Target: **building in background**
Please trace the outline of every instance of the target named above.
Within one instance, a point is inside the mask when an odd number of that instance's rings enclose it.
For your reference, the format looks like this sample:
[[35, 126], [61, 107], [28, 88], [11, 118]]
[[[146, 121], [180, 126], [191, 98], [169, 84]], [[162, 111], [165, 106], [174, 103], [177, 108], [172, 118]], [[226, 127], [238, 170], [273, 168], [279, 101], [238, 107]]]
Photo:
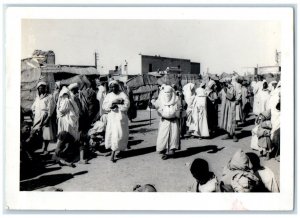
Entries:
[[195, 74], [199, 75], [200, 73], [200, 63], [192, 62], [188, 59], [173, 58], [157, 56], [143, 55], [141, 55], [141, 70], [142, 74], [146, 74], [150, 72], [157, 72], [166, 71], [167, 73], [180, 74]]

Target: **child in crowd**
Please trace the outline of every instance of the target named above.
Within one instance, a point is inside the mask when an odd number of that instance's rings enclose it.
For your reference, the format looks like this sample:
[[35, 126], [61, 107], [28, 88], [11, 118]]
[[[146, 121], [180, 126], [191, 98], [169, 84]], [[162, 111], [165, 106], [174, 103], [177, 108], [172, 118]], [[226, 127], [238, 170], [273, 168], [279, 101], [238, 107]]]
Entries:
[[219, 188], [218, 181], [214, 173], [209, 171], [209, 167], [207, 161], [203, 159], [197, 158], [192, 163], [190, 169], [190, 171], [192, 175], [196, 180], [196, 181], [189, 189], [190, 192], [218, 192]]

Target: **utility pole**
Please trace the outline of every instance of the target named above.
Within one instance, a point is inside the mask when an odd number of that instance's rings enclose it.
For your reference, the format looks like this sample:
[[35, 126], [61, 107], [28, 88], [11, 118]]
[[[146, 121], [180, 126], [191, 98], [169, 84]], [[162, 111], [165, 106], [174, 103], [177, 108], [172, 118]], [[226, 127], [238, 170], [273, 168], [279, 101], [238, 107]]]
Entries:
[[94, 53], [95, 59], [95, 67], [97, 70], [98, 66], [99, 54], [96, 52]]

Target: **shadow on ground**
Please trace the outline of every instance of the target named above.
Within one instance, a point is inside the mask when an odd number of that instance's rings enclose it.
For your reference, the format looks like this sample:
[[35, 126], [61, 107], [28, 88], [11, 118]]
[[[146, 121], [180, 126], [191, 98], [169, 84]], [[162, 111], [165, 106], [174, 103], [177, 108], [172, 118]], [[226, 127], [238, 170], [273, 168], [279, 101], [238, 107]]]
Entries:
[[74, 174], [59, 174], [47, 175], [41, 176], [35, 179], [28, 180], [26, 181], [20, 182], [20, 191], [32, 191], [37, 189], [46, 188], [44, 187], [54, 186], [71, 179], [75, 177], [73, 176], [81, 175], [86, 173], [89, 171], [81, 171]]
[[129, 141], [128, 142], [128, 146], [134, 146], [139, 144], [143, 142], [145, 140], [131, 140]]
[[147, 123], [143, 124], [131, 125], [130, 124], [129, 129], [131, 129], [145, 126], [150, 126], [149, 123]]
[[252, 134], [250, 130], [243, 130], [239, 133], [235, 135], [238, 137], [236, 138], [241, 139], [251, 136]]
[[225, 148], [223, 147], [219, 147], [215, 145], [208, 145], [206, 146], [194, 147], [188, 148], [185, 150], [176, 152], [174, 158], [181, 158], [190, 156], [203, 152], [212, 153], [216, 153]]
[[142, 155], [154, 152], [156, 151], [156, 146], [150, 146], [152, 147], [148, 147], [136, 149], [129, 150], [123, 153], [125, 154], [122, 155], [122, 159], [130, 157]]
[[130, 130], [129, 133], [132, 134], [140, 133], [144, 134], [148, 132], [157, 131], [157, 129], [143, 128], [139, 128], [141, 129]]
[[[134, 121], [133, 119], [132, 123], [136, 123], [145, 122], [150, 122], [150, 119], [143, 119], [145, 120], [140, 120]], [[156, 119], [153, 119], [155, 118], [151, 119], [151, 121]]]

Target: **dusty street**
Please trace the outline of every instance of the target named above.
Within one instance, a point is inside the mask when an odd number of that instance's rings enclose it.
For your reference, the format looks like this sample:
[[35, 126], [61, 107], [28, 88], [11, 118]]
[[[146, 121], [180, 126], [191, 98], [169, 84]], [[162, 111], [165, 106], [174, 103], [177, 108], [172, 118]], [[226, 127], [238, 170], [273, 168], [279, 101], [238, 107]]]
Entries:
[[[110, 162], [110, 157], [99, 156], [90, 160], [88, 164], [84, 165], [76, 163], [76, 168], [66, 167], [60, 167], [56, 164], [46, 168], [46, 171], [29, 179], [21, 180], [21, 186], [28, 190], [44, 190], [52, 186], [60, 188], [64, 191], [114, 191], [129, 192], [137, 184], [153, 184], [159, 192], [186, 192], [193, 179], [189, 171], [189, 164], [197, 157], [207, 160], [212, 171], [220, 178], [223, 168], [238, 148], [242, 148], [246, 152], [258, 153], [250, 148], [252, 124], [238, 129], [239, 142], [235, 143], [230, 140], [221, 140], [222, 135], [212, 139], [186, 139], [181, 141], [181, 148], [174, 159], [162, 160], [160, 155], [155, 152], [155, 148], [159, 118], [158, 117], [156, 111], [152, 111], [152, 124], [149, 126], [149, 111], [145, 110], [140, 110], [136, 119], [130, 125], [130, 141], [131, 149], [126, 152], [126, 156], [115, 163]], [[280, 170], [279, 163], [274, 158], [267, 161], [261, 160], [261, 164], [269, 167], [275, 174], [279, 183]], [[53, 150], [56, 144], [51, 144], [49, 150]]]

